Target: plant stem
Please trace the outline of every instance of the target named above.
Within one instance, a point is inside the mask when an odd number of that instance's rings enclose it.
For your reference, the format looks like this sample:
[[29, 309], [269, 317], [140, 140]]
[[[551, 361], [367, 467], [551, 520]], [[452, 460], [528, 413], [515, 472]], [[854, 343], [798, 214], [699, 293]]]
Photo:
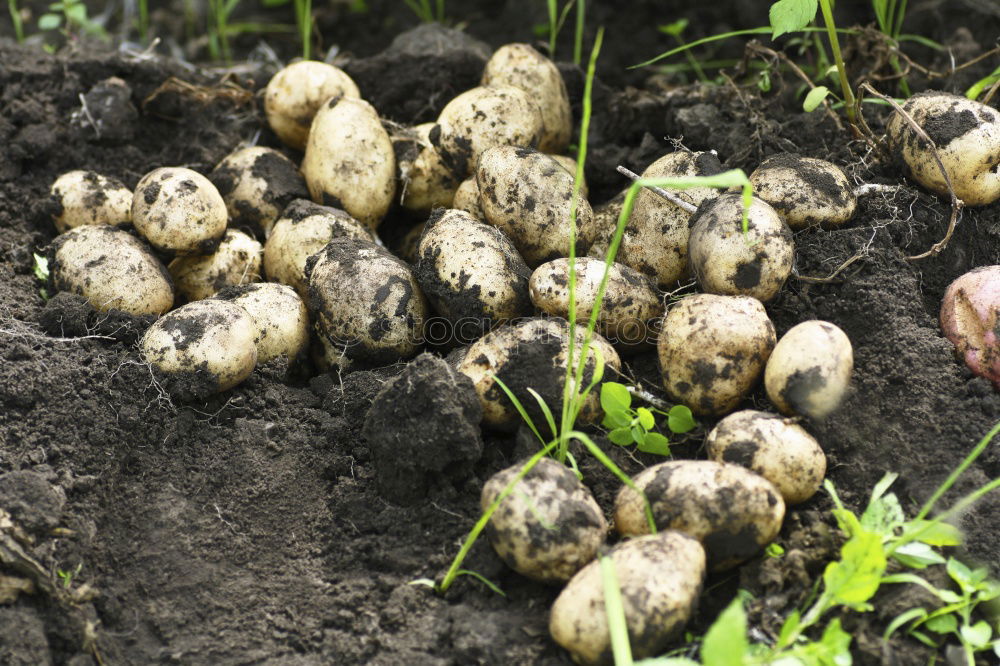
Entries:
[[576, 0], [576, 22], [574, 48], [573, 63], [579, 66], [582, 60], [582, 46], [585, 21], [586, 0]]
[[23, 43], [24, 39], [22, 22], [20, 12], [17, 5], [17, 0], [8, 0], [8, 6], [16, 37], [18, 43]]
[[854, 123], [855, 119], [854, 109], [855, 103], [854, 95], [847, 77], [846, 70], [841, 52], [838, 38], [829, 0], [819, 0], [820, 5], [837, 68], [844, 97], [845, 109], [849, 122]]

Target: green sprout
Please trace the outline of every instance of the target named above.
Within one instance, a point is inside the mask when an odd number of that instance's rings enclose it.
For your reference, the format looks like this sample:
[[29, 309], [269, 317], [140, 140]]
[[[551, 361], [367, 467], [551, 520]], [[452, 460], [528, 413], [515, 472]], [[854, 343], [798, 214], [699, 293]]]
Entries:
[[23, 23], [20, 11], [17, 4], [17, 0], [8, 0], [8, 8], [14, 29], [17, 42], [22, 44], [24, 40], [23, 27]]
[[609, 428], [608, 437], [613, 443], [622, 446], [636, 444], [639, 451], [666, 456], [670, 455], [669, 438], [656, 431], [656, 414], [667, 417], [667, 427], [674, 434], [684, 434], [697, 426], [690, 409], [683, 405], [676, 405], [665, 411], [656, 408], [638, 407], [633, 409], [631, 405], [632, 395], [625, 385], [615, 382], [605, 382], [601, 388], [600, 401], [605, 414], [602, 426]]
[[445, 4], [444, 0], [434, 0], [433, 5], [431, 0], [404, 0], [404, 2], [422, 22], [426, 23], [439, 22], [443, 22], [445, 17]]

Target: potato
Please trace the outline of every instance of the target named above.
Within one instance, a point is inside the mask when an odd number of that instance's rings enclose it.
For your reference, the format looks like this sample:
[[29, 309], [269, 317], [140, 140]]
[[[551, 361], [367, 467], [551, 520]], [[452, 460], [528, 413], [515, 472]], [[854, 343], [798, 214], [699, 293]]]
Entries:
[[[940, 158], [951, 181], [957, 197], [970, 206], [987, 205], [1000, 199], [1000, 172], [997, 168], [1000, 157], [1000, 112], [982, 103], [948, 93], [930, 91], [914, 95], [901, 106], [936, 144]], [[919, 138], [907, 122], [895, 111], [887, 124], [887, 137], [891, 149], [911, 178], [932, 191], [947, 196], [948, 188], [929, 146]]]
[[795, 325], [779, 340], [767, 362], [764, 379], [767, 395], [781, 412], [788, 415], [795, 414], [821, 420], [837, 409], [847, 391], [853, 368], [853, 350], [847, 335], [837, 326], [827, 321], [811, 320]]
[[[688, 275], [688, 262], [689, 212], [654, 193], [644, 189], [638, 195], [624, 233], [617, 260], [652, 278], [661, 289], [671, 288], [679, 280]], [[722, 171], [722, 167], [716, 155], [709, 152], [694, 153], [678, 151], [666, 155], [653, 162], [642, 174], [643, 178], [698, 176], [713, 175]], [[674, 191], [666, 188], [684, 201], [694, 206], [718, 196], [716, 189], [700, 187]], [[605, 217], [604, 227], [594, 232], [587, 232], [588, 240], [603, 238], [609, 243], [618, 220], [619, 206], [616, 213]]]
[[940, 312], [940, 323], [944, 336], [955, 345], [956, 351], [973, 373], [991, 380], [995, 385], [1000, 386], [1000, 316], [1000, 265], [978, 267], [959, 277], [950, 284], [945, 292]]
[[158, 315], [170, 309], [174, 301], [174, 286], [168, 271], [144, 243], [127, 232], [104, 226], [84, 225], [73, 229], [57, 237], [50, 247], [50, 276], [56, 290], [72, 292], [83, 297], [98, 311], [116, 309], [135, 315]]
[[572, 133], [572, 115], [566, 85], [556, 65], [528, 44], [512, 43], [501, 47], [495, 51], [486, 64], [481, 81], [482, 86], [507, 85], [524, 90], [539, 108], [542, 120], [542, 132], [537, 146], [539, 151], [549, 153], [561, 153], [567, 149]]
[[472, 342], [497, 325], [518, 317], [530, 316], [533, 312], [528, 293], [528, 280], [531, 273], [512, 243], [496, 228], [480, 222], [464, 211], [437, 209], [428, 221], [418, 247], [418, 261], [414, 271], [422, 289], [435, 310], [456, 327], [455, 332], [463, 343]]
[[756, 384], [775, 345], [775, 329], [759, 300], [747, 297], [695, 294], [683, 298], [670, 309], [664, 318], [658, 341], [658, 352], [664, 387], [671, 398], [684, 404], [698, 415], [723, 415], [735, 408]]
[[177, 257], [167, 265], [178, 292], [187, 301], [194, 301], [208, 298], [225, 287], [261, 281], [261, 265], [263, 248], [260, 243], [241, 231], [231, 229], [226, 231], [222, 241], [214, 253], [208, 255]]
[[420, 240], [426, 226], [426, 222], [414, 226], [398, 241], [393, 249], [393, 253], [411, 265], [416, 265], [419, 258], [418, 249]]
[[163, 252], [182, 256], [190, 254], [208, 254], [214, 251], [224, 235], [228, 220], [228, 212], [224, 201], [216, 188], [207, 178], [192, 170], [180, 167], [163, 167], [146, 174], [137, 185], [133, 199], [131, 213], [135, 228], [153, 247]]
[[[770, 481], [739, 465], [710, 461], [682, 460], [661, 463], [648, 468], [633, 478], [634, 485], [644, 492], [649, 502], [657, 529], [678, 530], [699, 540], [705, 549], [710, 571], [720, 571], [735, 566], [756, 554], [774, 539], [780, 530], [785, 511], [785, 504], [780, 493]], [[624, 485], [616, 497], [614, 509], [614, 527], [624, 536], [649, 534], [642, 495]]]
[[428, 136], [435, 123], [424, 123], [413, 128], [416, 134], [418, 149], [410, 160], [398, 159], [401, 185], [401, 205], [408, 210], [420, 213], [428, 213], [433, 209], [439, 207], [450, 208], [461, 181], [444, 163], [439, 153], [430, 142]]
[[478, 184], [475, 177], [471, 177], [462, 182], [457, 189], [454, 197], [452, 206], [454, 209], [463, 210], [469, 213], [479, 221], [485, 221], [485, 217], [480, 202], [480, 197]]
[[[531, 149], [508, 146], [498, 146], [485, 151], [480, 159], [476, 177], [480, 192], [480, 202], [487, 222], [501, 230], [516, 246], [527, 264], [533, 268], [547, 261], [569, 255], [570, 212], [573, 188], [573, 177], [549, 156]], [[578, 196], [577, 221], [578, 228], [588, 224], [592, 214], [588, 201]]]
[[[550, 154], [550, 157], [563, 167], [575, 179], [577, 171], [577, 161], [573, 158], [568, 156], [555, 154]], [[590, 193], [584, 176], [580, 183], [580, 194], [586, 199]]]
[[183, 397], [202, 397], [229, 389], [243, 381], [252, 373], [258, 358], [254, 339], [258, 329], [249, 312], [238, 306], [221, 300], [208, 299], [190, 303], [169, 313], [158, 320], [147, 330], [140, 342], [140, 351], [145, 362], [149, 363], [165, 382], [168, 391]]
[[318, 203], [343, 209], [373, 230], [377, 227], [391, 205], [395, 194], [396, 178], [396, 163], [392, 143], [374, 108], [364, 100], [340, 96], [330, 100], [317, 111], [309, 135], [301, 168], [312, 199]]
[[[593, 559], [606, 537], [608, 525], [603, 513], [587, 487], [580, 482], [572, 470], [550, 458], [542, 458], [524, 477], [501, 503], [487, 525], [486, 532], [490, 542], [505, 563], [520, 574], [544, 583], [563, 583]], [[493, 474], [483, 487], [481, 495], [481, 507], [484, 512], [517, 475], [526, 460]]]
[[[605, 258], [618, 223], [622, 211], [627, 190], [623, 190], [612, 199], [593, 208], [593, 216], [588, 223], [579, 227], [580, 242], [587, 248], [587, 256], [603, 260]], [[619, 253], [616, 257], [616, 261], [622, 262], [620, 247]]]
[[428, 313], [425, 299], [408, 265], [371, 241], [347, 237], [339, 237], [332, 240], [318, 253], [309, 258], [306, 269], [309, 296], [308, 305], [317, 334], [325, 339], [334, 350], [340, 350], [351, 360], [380, 365], [392, 363], [416, 355], [423, 342], [423, 325]]
[[292, 200], [309, 197], [305, 183], [295, 164], [281, 153], [271, 148], [255, 146], [235, 151], [223, 159], [209, 175], [209, 179], [217, 188], [225, 201], [230, 217], [234, 224], [247, 226], [259, 239], [265, 239], [282, 211]]
[[791, 231], [774, 209], [762, 199], [754, 198], [748, 214], [749, 221], [747, 234], [742, 231], [742, 195], [726, 194], [701, 206], [692, 217], [689, 243], [690, 263], [691, 269], [703, 291], [714, 294], [751, 296], [766, 303], [778, 293], [791, 272], [794, 262], [794, 246]]
[[542, 115], [536, 103], [521, 89], [510, 86], [481, 86], [462, 93], [448, 103], [439, 115], [437, 126], [431, 130], [429, 137], [447, 166], [460, 178], [466, 178], [473, 175], [483, 152], [492, 147], [503, 146], [537, 147], [543, 128]]
[[[626, 266], [615, 263], [610, 266], [608, 282], [597, 324], [599, 332], [620, 351], [637, 351], [656, 343], [655, 335], [650, 329], [657, 326], [664, 313], [664, 307], [657, 291], [648, 278]], [[569, 305], [569, 259], [557, 259], [539, 266], [531, 276], [529, 285], [532, 304], [548, 314], [568, 319]], [[576, 298], [577, 322], [586, 323], [591, 315], [605, 270], [605, 262], [589, 257], [579, 257], [576, 261]]]
[[832, 163], [819, 159], [792, 154], [778, 154], [768, 158], [749, 176], [756, 196], [772, 206], [791, 229], [798, 230], [817, 225], [825, 227], [837, 227], [849, 221], [855, 212], [857, 200], [852, 187], [843, 171]]
[[[522, 419], [495, 379], [499, 378], [519, 400], [538, 427], [544, 427], [544, 418], [535, 399], [527, 389], [531, 388], [539, 394], [554, 413], [560, 409], [568, 352], [569, 324], [562, 319], [528, 319], [496, 328], [471, 345], [458, 369], [472, 379], [483, 407], [485, 424], [497, 429], [513, 430]], [[583, 384], [589, 385], [596, 362], [594, 352], [596, 347], [608, 368], [620, 369], [620, 359], [609, 343], [598, 335], [594, 334], [588, 355]], [[599, 389], [590, 393], [581, 410], [577, 423], [594, 423], [600, 420], [602, 413], [598, 396]], [[584, 338], [586, 328], [577, 326], [575, 354]]]
[[115, 225], [131, 221], [132, 192], [122, 183], [115, 179], [106, 177], [92, 171], [75, 170], [62, 174], [52, 185], [50, 191], [51, 196], [58, 204], [53, 220], [59, 233], [63, 233], [72, 228], [83, 225]]
[[[620, 542], [609, 554], [620, 590], [632, 654], [636, 658], [654, 657], [660, 654], [681, 631], [694, 612], [705, 576], [706, 563], [705, 552], [697, 540], [679, 532], [669, 530]], [[550, 633], [555, 641], [570, 652], [575, 663], [590, 665], [609, 665], [613, 663], [601, 563], [595, 560], [571, 579], [552, 606], [549, 624]]]
[[308, 313], [304, 302], [291, 287], [275, 283], [257, 283], [226, 287], [212, 298], [240, 306], [249, 313], [256, 325], [256, 334], [254, 338], [257, 350], [257, 364], [263, 364], [275, 358], [283, 357], [293, 362], [304, 355], [309, 345], [310, 334]]
[[273, 76], [266, 89], [264, 97], [265, 111], [269, 125], [282, 142], [301, 151], [305, 148], [313, 119], [320, 107], [331, 98], [340, 96], [359, 98], [361, 93], [351, 78], [337, 67], [320, 62], [305, 60], [288, 65]]
[[806, 501], [816, 493], [822, 483], [826, 470], [826, 457], [818, 442], [807, 431], [792, 420], [756, 410], [745, 410], [731, 414], [720, 421], [706, 438], [707, 455], [711, 460], [741, 465], [766, 478], [779, 490], [786, 504], [796, 504]]
[[307, 282], [305, 276], [305, 267], [308, 257], [320, 251], [331, 240], [337, 237], [348, 237], [372, 241], [374, 237], [369, 229], [342, 210], [316, 204], [307, 200], [296, 200], [287, 206], [274, 226], [264, 247], [263, 264], [268, 279], [293, 287], [303, 298], [307, 297]]

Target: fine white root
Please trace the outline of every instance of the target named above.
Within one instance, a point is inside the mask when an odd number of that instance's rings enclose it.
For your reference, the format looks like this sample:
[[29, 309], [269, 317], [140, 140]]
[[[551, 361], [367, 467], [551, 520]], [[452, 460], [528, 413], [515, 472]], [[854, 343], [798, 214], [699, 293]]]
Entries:
[[859, 198], [872, 195], [877, 193], [892, 194], [904, 188], [904, 186], [900, 185], [872, 184], [865, 183], [858, 186], [853, 191], [855, 196]]

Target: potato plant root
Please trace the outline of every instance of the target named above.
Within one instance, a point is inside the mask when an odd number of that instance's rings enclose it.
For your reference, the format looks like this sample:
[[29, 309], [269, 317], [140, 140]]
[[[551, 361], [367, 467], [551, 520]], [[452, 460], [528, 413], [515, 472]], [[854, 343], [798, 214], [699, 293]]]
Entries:
[[[263, 124], [250, 96], [272, 73], [262, 65], [226, 84], [174, 61], [83, 49], [56, 56], [0, 42], [0, 509], [10, 510], [39, 495], [36, 542], [25, 550], [39, 568], [23, 564], [16, 575], [0, 554], [0, 575], [34, 578], [36, 591], [0, 607], [0, 662], [64, 664], [83, 653], [106, 664], [148, 663], [431, 664], [475, 663], [568, 664], [570, 658], [547, 637], [548, 609], [559, 591], [512, 573], [482, 539], [463, 566], [496, 582], [508, 595], [501, 598], [471, 577], [461, 577], [443, 599], [409, 581], [441, 576], [479, 513], [480, 490], [489, 476], [532, 452], [522, 436], [484, 432], [483, 455], [466, 474], [427, 484], [426, 498], [397, 506], [379, 496], [372, 450], [361, 433], [366, 411], [400, 365], [329, 375], [272, 361], [231, 391], [197, 402], [172, 401], [138, 359], [134, 343], [149, 322], [116, 312], [96, 313], [71, 296], [42, 300], [31, 257], [55, 237], [47, 191], [58, 175], [75, 167], [97, 171], [133, 186], [152, 168], [182, 164], [205, 173]], [[948, 201], [911, 187], [862, 199], [852, 220], [836, 230], [796, 233], [796, 271], [803, 277], [823, 278], [854, 255], [860, 257], [828, 284], [791, 279], [767, 308], [779, 336], [801, 321], [820, 318], [841, 326], [854, 345], [855, 371], [844, 405], [820, 424], [805, 424], [828, 454], [828, 474], [846, 504], [861, 509], [872, 487], [889, 470], [901, 474], [893, 488], [910, 515], [1000, 416], [1000, 397], [988, 381], [971, 375], [938, 330], [937, 315], [946, 285], [975, 266], [1000, 263], [1000, 204], [966, 210], [947, 249], [920, 262], [905, 261], [941, 239], [949, 216]], [[903, 182], [895, 166], [880, 163], [822, 113], [803, 114], [789, 94], [729, 87], [623, 88], [646, 78], [622, 67], [663, 50], [663, 35], [636, 39], [665, 17], [640, 8], [628, 13], [588, 5], [588, 19], [610, 25], [601, 66], [610, 72], [598, 89], [587, 178], [594, 203], [609, 199], [628, 183], [615, 169], [619, 163], [636, 172], [674, 147], [663, 137], [681, 137], [690, 150], [717, 150], [724, 166], [752, 171], [767, 155], [791, 151], [835, 162], [856, 182]], [[774, 633], [782, 620], [772, 609], [800, 604], [838, 545], [824, 492], [790, 510], [780, 537], [788, 553], [781, 559], [752, 560], [732, 573], [711, 577], [689, 630], [703, 632], [740, 586], [756, 594], [750, 623]], [[402, 123], [431, 119], [457, 90], [437, 75], [418, 90], [390, 68], [380, 82], [384, 114]], [[855, 638], [856, 664], [878, 663], [883, 653], [880, 635], [891, 618], [924, 598], [901, 586], [876, 599], [876, 611], [844, 623]], [[137, 114], [124, 113], [113, 137], [73, 117], [82, 94], [113, 75], [127, 83]], [[969, 556], [1000, 570], [1000, 497], [989, 496], [962, 517]], [[1000, 32], [1000, 17], [951, 11], [940, 22], [925, 9], [908, 29], [948, 42], [957, 28], [986, 45]], [[492, 45], [532, 39], [525, 14], [500, 12], [495, 30], [485, 17], [493, 3], [469, 3], [479, 11], [468, 30]], [[399, 11], [380, 33], [372, 16], [343, 19], [344, 31], [365, 42], [342, 51], [370, 57], [414, 20]], [[608, 513], [620, 484], [583, 450], [573, 450], [587, 485]], [[1000, 447], [994, 446], [972, 467], [946, 502], [1000, 474]], [[658, 460], [620, 449], [599, 438], [598, 443], [630, 475]], [[899, 664], [928, 663], [928, 652], [917, 643], [894, 638], [889, 647]], [[626, 359], [629, 373], [659, 386], [654, 352]], [[421, 221], [393, 212], [380, 229], [388, 244]], [[674, 443], [676, 457], [697, 457], [704, 430]], [[561, 66], [577, 114], [582, 77], [572, 65]], [[691, 14], [705, 32], [724, 18], [703, 5]], [[771, 409], [762, 388], [740, 407]], [[885, 112], [866, 104], [866, 119], [878, 132]], [[278, 139], [265, 128], [259, 143], [281, 149]], [[36, 473], [29, 485], [4, 475], [24, 471]], [[171, 75], [192, 85], [160, 88]], [[73, 574], [68, 588], [55, 571]]]

